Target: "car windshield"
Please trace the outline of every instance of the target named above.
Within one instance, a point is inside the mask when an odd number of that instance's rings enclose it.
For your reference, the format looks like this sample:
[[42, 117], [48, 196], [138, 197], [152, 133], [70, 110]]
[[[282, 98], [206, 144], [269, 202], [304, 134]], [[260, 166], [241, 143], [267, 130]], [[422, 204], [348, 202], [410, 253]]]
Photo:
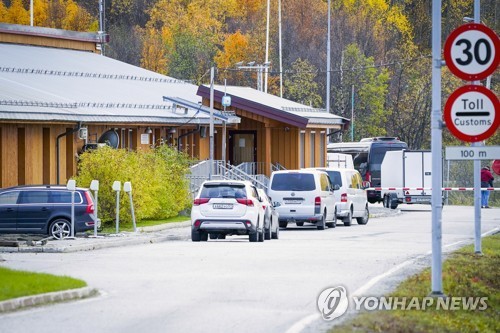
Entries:
[[328, 170], [326, 171], [330, 178], [332, 185], [339, 185], [341, 188], [342, 186], [342, 180], [341, 175], [339, 171], [328, 171]]
[[205, 185], [202, 189], [200, 196], [202, 198], [246, 198], [246, 194], [244, 186], [234, 185], [220, 184], [222, 185]]
[[310, 191], [315, 190], [315, 183], [313, 174], [303, 173], [281, 173], [274, 175], [271, 187], [272, 190], [283, 191]]

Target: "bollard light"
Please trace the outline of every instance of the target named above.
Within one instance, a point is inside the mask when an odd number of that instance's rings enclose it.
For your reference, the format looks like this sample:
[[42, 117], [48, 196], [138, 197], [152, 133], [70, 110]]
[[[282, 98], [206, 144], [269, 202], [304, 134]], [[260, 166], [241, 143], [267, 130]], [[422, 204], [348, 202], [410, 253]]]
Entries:
[[98, 217], [98, 199], [99, 181], [97, 180], [92, 180], [90, 186], [90, 190], [94, 191], [94, 197], [95, 201], [94, 212], [95, 217], [94, 226], [94, 237], [97, 237], [97, 231], [99, 218]]
[[113, 185], [112, 186], [113, 191], [116, 191], [116, 234], [120, 233], [119, 232], [119, 205], [121, 186], [121, 182], [119, 181], [114, 181]]
[[130, 205], [131, 209], [131, 213], [134, 231], [135, 232], [137, 232], [135, 216], [133, 203], [132, 194], [132, 187], [131, 182], [125, 182], [124, 185], [124, 191], [129, 194]]
[[[74, 222], [75, 218], [74, 207], [74, 196], [76, 189], [76, 181], [72, 179], [71, 179], [67, 181], [67, 186], [66, 186], [69, 191], [71, 191], [71, 228], [70, 237], [68, 238], [74, 239], [74, 227], [75, 223]], [[63, 239], [62, 235], [61, 233], [61, 239]]]

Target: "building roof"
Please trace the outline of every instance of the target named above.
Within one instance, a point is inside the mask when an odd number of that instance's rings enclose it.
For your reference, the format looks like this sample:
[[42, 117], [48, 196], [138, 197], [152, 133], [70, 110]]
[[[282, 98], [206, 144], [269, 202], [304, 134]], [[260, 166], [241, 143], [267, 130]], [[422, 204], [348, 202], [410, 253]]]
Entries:
[[[325, 126], [346, 124], [349, 120], [345, 118], [329, 113], [324, 110], [311, 107], [283, 98], [253, 89], [249, 87], [230, 86], [214, 85], [214, 100], [220, 103], [224, 94], [231, 96], [231, 106], [237, 108], [245, 110], [294, 126], [301, 128], [305, 128], [309, 125], [320, 125]], [[198, 95], [208, 99], [210, 98], [210, 87], [207, 85], [201, 85], [198, 90]]]
[[81, 41], [85, 42], [96, 43], [107, 42], [108, 35], [102, 35], [97, 32], [87, 32], [71, 31], [59, 29], [45, 27], [31, 26], [16, 24], [12, 24], [0, 23], [0, 33], [12, 34], [17, 35], [22, 35], [44, 37], [49, 38], [70, 40], [75, 41]]
[[[24, 45], [0, 42], [0, 121], [13, 121], [17, 122], [30, 121], [67, 123], [71, 122], [131, 124], [171, 124], [180, 125], [186, 123], [208, 125], [211, 120], [206, 108], [197, 107], [203, 98], [209, 98], [210, 89], [206, 86], [198, 86], [88, 51]], [[232, 98], [232, 106], [301, 128], [313, 125], [325, 127], [343, 125], [349, 120], [298, 103], [246, 87], [226, 86], [217, 85], [215, 89], [215, 100], [220, 102], [225, 90]], [[0, 33], [45, 36], [56, 38], [76, 39], [94, 43], [99, 36], [94, 33], [79, 33], [47, 28], [0, 24]], [[215, 119], [215, 123], [237, 123], [234, 114], [225, 120], [220, 117]], [[176, 107], [180, 102], [184, 103], [184, 108]]]
[[169, 77], [90, 52], [12, 44], [0, 43], [0, 120], [59, 122], [124, 123], [168, 123], [179, 124], [196, 115], [192, 123], [209, 124], [209, 116], [203, 113], [196, 114], [196, 110], [190, 109], [186, 112], [178, 112], [170, 101], [164, 101], [163, 96], [172, 96], [185, 99], [195, 103], [201, 102], [201, 98], [196, 96], [197, 86], [192, 84]]

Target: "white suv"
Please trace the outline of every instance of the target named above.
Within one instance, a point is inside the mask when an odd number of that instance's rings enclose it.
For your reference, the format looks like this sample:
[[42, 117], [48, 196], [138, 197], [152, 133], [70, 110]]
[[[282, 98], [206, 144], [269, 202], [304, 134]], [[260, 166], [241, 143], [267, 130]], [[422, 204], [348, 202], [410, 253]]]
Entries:
[[285, 229], [290, 222], [294, 223], [298, 226], [303, 226], [304, 222], [314, 223], [319, 230], [324, 230], [326, 226], [334, 223], [334, 205], [335, 199], [332, 185], [326, 172], [315, 170], [284, 170], [273, 172], [271, 176], [268, 191], [268, 195], [272, 200], [277, 212], [279, 213], [279, 226]]
[[205, 181], [202, 185], [194, 201], [191, 212], [192, 234], [192, 241], [207, 241], [209, 234], [211, 239], [225, 239], [226, 235], [249, 235], [249, 242], [264, 241], [264, 215], [265, 211], [262, 204], [262, 200], [259, 195], [255, 186], [248, 181], [219, 180], [215, 181]]
[[337, 218], [341, 218], [345, 226], [350, 226], [353, 218], [357, 218], [357, 223], [364, 225], [368, 223], [369, 215], [366, 187], [370, 187], [368, 183], [362, 181], [360, 173], [356, 169], [340, 168], [314, 168], [317, 170], [325, 171], [329, 176], [335, 190], [335, 214], [336, 218], [332, 227], [336, 225]]

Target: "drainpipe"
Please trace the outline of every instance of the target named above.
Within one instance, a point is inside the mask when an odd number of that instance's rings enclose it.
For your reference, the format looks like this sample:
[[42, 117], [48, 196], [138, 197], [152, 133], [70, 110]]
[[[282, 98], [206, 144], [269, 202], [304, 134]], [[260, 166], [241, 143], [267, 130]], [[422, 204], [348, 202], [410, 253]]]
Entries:
[[195, 133], [200, 132], [201, 128], [201, 127], [199, 124], [196, 129], [183, 134], [178, 136], [177, 139], [178, 140], [177, 145], [177, 150], [180, 151], [180, 139], [186, 136], [188, 136]]
[[70, 135], [80, 130], [81, 126], [81, 122], [78, 122], [77, 127], [67, 131], [57, 136], [56, 143], [56, 158], [57, 174], [56, 179], [58, 186], [59, 184], [60, 172], [59, 149], [59, 141], [62, 137]]

